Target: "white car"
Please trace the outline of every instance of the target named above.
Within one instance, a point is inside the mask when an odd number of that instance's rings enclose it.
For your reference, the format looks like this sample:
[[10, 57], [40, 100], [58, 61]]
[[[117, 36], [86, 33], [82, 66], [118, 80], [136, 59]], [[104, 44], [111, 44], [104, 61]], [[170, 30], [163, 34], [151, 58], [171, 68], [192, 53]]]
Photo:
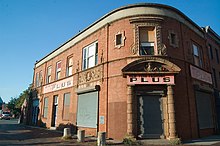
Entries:
[[0, 119], [10, 120], [11, 118], [11, 116], [10, 112], [4, 112], [0, 115]]

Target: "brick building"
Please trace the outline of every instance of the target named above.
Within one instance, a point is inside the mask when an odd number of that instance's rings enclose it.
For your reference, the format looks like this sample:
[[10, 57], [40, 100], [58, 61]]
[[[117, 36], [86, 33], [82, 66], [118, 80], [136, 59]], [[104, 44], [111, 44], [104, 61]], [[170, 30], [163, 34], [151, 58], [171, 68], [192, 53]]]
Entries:
[[209, 53], [209, 57], [211, 68], [213, 83], [214, 92], [216, 108], [217, 113], [218, 130], [220, 129], [220, 58], [219, 57], [220, 53], [220, 36], [213, 31], [210, 27], [211, 26], [206, 26], [208, 27], [203, 28], [206, 33], [207, 45], [206, 43]]
[[[164, 138], [169, 139], [180, 137], [183, 139], [190, 139], [214, 134], [217, 129], [217, 117], [215, 105], [214, 89], [212, 77], [212, 68], [210, 64], [210, 59], [208, 55], [207, 41], [212, 41], [219, 50], [219, 42], [207, 39], [207, 34], [205, 30], [201, 28], [181, 12], [173, 7], [157, 4], [146, 4], [131, 5], [119, 8], [107, 14], [78, 34], [39, 61], [35, 65], [33, 87], [34, 94], [32, 103], [34, 119], [39, 124], [43, 124], [49, 128], [53, 127], [58, 129], [68, 125], [78, 129], [85, 129], [86, 134], [96, 136], [98, 132], [102, 131], [106, 132], [108, 138], [121, 139], [127, 134], [135, 136], [137, 138]], [[215, 79], [219, 82], [219, 78]]]

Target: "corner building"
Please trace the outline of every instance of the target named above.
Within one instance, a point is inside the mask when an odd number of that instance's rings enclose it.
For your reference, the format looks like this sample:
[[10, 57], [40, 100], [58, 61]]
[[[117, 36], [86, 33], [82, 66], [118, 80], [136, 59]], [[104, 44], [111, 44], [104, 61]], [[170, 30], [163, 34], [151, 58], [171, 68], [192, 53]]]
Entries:
[[87, 135], [92, 135], [97, 136], [97, 132], [106, 132], [108, 138], [119, 139], [123, 139], [127, 134], [132, 135], [137, 138], [161, 138], [170, 139], [179, 137], [183, 139], [191, 139], [215, 134], [217, 126], [215, 102], [213, 84], [210, 63], [208, 55], [205, 31], [197, 25], [180, 11], [172, 7], [164, 5], [144, 3], [146, 4], [135, 4], [119, 8], [107, 14], [78, 34], [36, 63], [34, 70], [34, 74], [33, 89], [36, 93], [33, 102], [35, 109], [40, 109], [33, 112], [34, 117], [33, 120], [39, 124], [51, 128], [61, 129], [66, 126], [70, 126], [74, 129], [84, 129]]

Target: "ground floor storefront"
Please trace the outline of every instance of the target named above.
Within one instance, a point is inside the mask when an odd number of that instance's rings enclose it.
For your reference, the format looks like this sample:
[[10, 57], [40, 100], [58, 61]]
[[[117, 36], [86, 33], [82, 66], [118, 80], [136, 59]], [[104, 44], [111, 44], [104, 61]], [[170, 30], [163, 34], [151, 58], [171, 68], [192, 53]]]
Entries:
[[[216, 123], [215, 102], [210, 80], [201, 81], [192, 74], [186, 74], [185, 68], [180, 67], [168, 60], [150, 57], [150, 58], [132, 60], [127, 64], [122, 64], [120, 68], [120, 74], [114, 74], [106, 73], [104, 69], [106, 67], [104, 64], [77, 74], [76, 76], [70, 77], [44, 86], [42, 93], [37, 97], [40, 99], [33, 102], [32, 121], [35, 122], [36, 118], [48, 128], [61, 129], [65, 127], [71, 126], [74, 134], [79, 130], [85, 130], [87, 135], [97, 136], [97, 132], [106, 132], [107, 137], [109, 138], [122, 140], [127, 134], [138, 139], [176, 139], [174, 138], [190, 139], [214, 134], [216, 131]], [[209, 74], [194, 67], [194, 72], [201, 72], [205, 74]], [[39, 106], [39, 111], [36, 110]]]

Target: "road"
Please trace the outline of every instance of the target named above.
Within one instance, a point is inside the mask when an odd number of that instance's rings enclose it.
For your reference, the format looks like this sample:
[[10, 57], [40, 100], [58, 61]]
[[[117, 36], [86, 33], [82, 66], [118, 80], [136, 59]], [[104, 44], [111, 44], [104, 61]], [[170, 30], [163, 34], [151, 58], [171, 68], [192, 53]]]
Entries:
[[74, 141], [73, 140], [69, 141], [63, 140], [61, 139], [62, 135], [62, 133], [61, 132], [57, 132], [45, 129], [37, 128], [35, 128], [19, 124], [16, 123], [18, 123], [16, 119], [13, 119], [9, 120], [0, 120], [0, 146], [23, 145], [68, 145], [73, 144]]
[[[68, 140], [63, 140], [62, 137], [62, 132], [55, 131], [37, 127], [33, 127], [25, 125], [19, 124], [18, 125], [18, 120], [14, 119], [10, 119], [12, 120], [0, 120], [0, 146], [15, 146], [36, 145], [40, 145], [38, 146], [45, 145], [49, 145], [54, 146], [61, 145], [65, 145], [86, 146], [92, 146], [96, 145], [96, 140], [92, 139], [90, 138], [92, 137], [85, 138], [85, 142], [83, 143], [78, 143], [76, 139], [77, 138], [75, 138]], [[207, 138], [199, 139], [194, 141], [190, 141], [182, 145], [191, 146], [207, 145], [216, 146], [220, 146], [220, 135], [216, 135]], [[154, 142], [150, 142], [147, 140], [142, 140], [142, 145], [154, 146], [158, 146], [159, 145]], [[121, 146], [124, 144], [120, 143], [115, 144], [117, 143], [108, 142], [107, 145], [112, 145], [116, 146], [117, 145]], [[164, 144], [163, 146], [168, 146], [168, 144]], [[159, 144], [162, 146], [162, 143]]]

